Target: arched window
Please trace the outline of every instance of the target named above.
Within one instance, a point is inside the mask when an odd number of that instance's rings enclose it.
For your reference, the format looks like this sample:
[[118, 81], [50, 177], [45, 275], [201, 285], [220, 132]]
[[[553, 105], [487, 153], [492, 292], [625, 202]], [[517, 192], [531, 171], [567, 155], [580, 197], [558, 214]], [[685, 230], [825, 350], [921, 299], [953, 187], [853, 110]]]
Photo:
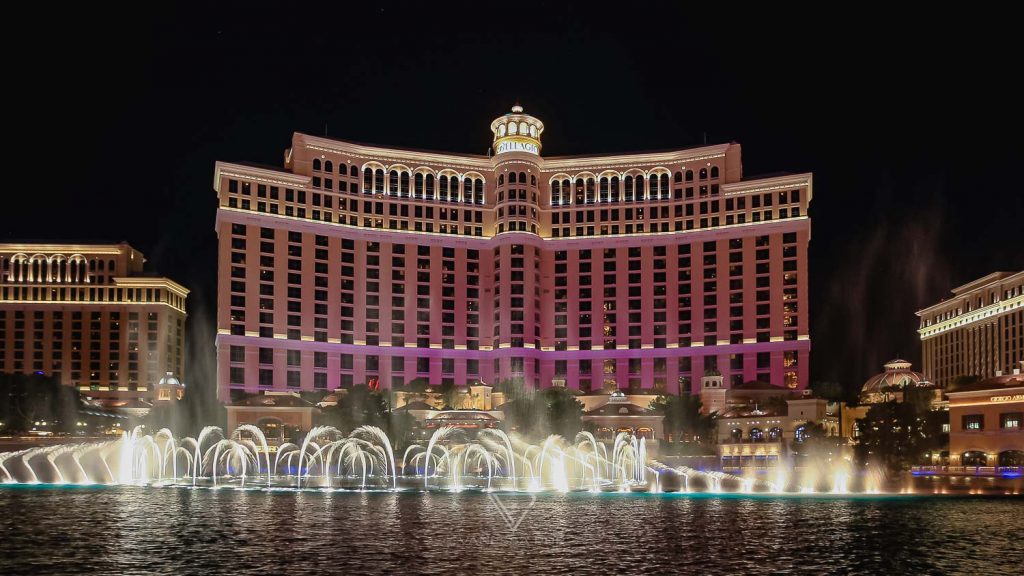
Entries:
[[759, 428], [755, 427], [750, 430], [749, 435], [750, 440], [756, 442], [761, 442], [764, 440], [764, 436], [763, 431]]
[[425, 198], [430, 199], [434, 199], [434, 194], [435, 178], [433, 174], [427, 174], [425, 181]]
[[782, 429], [778, 427], [774, 427], [768, 430], [768, 437], [769, 441], [779, 441], [782, 436]]
[[556, 180], [552, 182], [551, 189], [551, 205], [559, 205], [561, 202], [561, 185], [560, 181]]
[[660, 177], [660, 197], [663, 199], [668, 199], [670, 195], [669, 192], [670, 189], [669, 184], [669, 179], [668, 174], [662, 174]]
[[484, 204], [484, 181], [481, 179], [474, 179], [474, 190], [475, 202], [478, 204]]
[[802, 442], [807, 439], [808, 435], [807, 433], [807, 429], [805, 425], [799, 425], [794, 431], [794, 440], [798, 442]]
[[324, 171], [333, 173], [333, 164], [330, 160], [326, 160], [324, 163]]
[[525, 184], [527, 181], [525, 172], [520, 172], [519, 175], [518, 179], [519, 183]]
[[586, 181], [586, 203], [593, 203], [595, 200], [595, 181], [589, 177]]
[[317, 158], [316, 157], [313, 161], [312, 166], [314, 171], [320, 171], [321, 169], [321, 160]]
[[575, 185], [575, 203], [580, 204], [584, 203], [584, 183], [583, 179], [577, 179]]
[[681, 183], [683, 179], [683, 175], [681, 171], [678, 171], [674, 173], [674, 183]]
[[701, 168], [699, 172], [699, 176], [700, 180], [706, 180], [708, 176], [708, 172], [706, 168]]
[[658, 195], [658, 176], [654, 174], [649, 176], [649, 183], [648, 194], [651, 199], [657, 199]]
[[457, 176], [452, 176], [450, 179], [449, 193], [449, 197], [450, 201], [455, 202], [459, 200], [459, 181]]
[[685, 181], [688, 182], [692, 182], [693, 180], [693, 171], [688, 169], [685, 173]]
[[633, 201], [634, 197], [634, 177], [631, 175], [627, 175], [624, 180], [624, 199], [628, 202]]
[[371, 168], [368, 167], [364, 169], [363, 178], [363, 189], [366, 194], [372, 191], [373, 176], [373, 172]]
[[601, 177], [599, 185], [599, 202], [609, 202], [609, 181], [607, 177]]
[[391, 170], [389, 176], [389, 194], [393, 196], [397, 196], [399, 188], [399, 173], [395, 170]]
[[498, 133], [499, 137], [501, 137], [505, 136], [506, 132], [506, 128], [505, 124], [502, 124], [498, 126]]
[[537, 130], [536, 126], [531, 125], [530, 128], [530, 136], [536, 138], [538, 133]]
[[504, 185], [504, 176], [503, 174], [499, 174], [497, 184], [500, 186]]
[[358, 167], [355, 165], [351, 165], [350, 168], [350, 177], [354, 178], [358, 177]]
[[641, 176], [637, 176], [636, 181], [636, 187], [634, 201], [641, 201], [645, 199], [644, 190], [644, 178]]
[[410, 180], [409, 173], [405, 172], [401, 172], [401, 187], [400, 192], [402, 197], [409, 197], [409, 178]]
[[519, 127], [520, 134], [527, 135], [529, 132], [529, 128], [526, 122], [520, 122]]
[[619, 178], [616, 176], [612, 176], [610, 183], [610, 202], [619, 202]]
[[384, 173], [383, 169], [378, 169], [374, 171], [374, 176], [375, 182], [374, 191], [379, 194], [383, 194], [384, 190]]
[[711, 167], [710, 176], [712, 178], [718, 178], [719, 176], [719, 170], [718, 166], [713, 166]]
[[339, 175], [343, 176], [347, 175], [348, 172], [347, 165], [343, 163], [340, 163], [338, 168]]
[[472, 198], [473, 188], [472, 181], [469, 177], [465, 177], [462, 184], [463, 193], [462, 202], [472, 202]]
[[424, 177], [423, 173], [416, 173], [414, 180], [414, 194], [416, 198], [423, 198], [423, 191]]
[[742, 430], [738, 428], [733, 428], [730, 433], [730, 437], [733, 442], [738, 442], [742, 441], [743, 434]]
[[518, 128], [517, 123], [513, 122], [508, 125], [508, 133], [511, 134], [517, 134], [518, 132]]
[[445, 175], [441, 175], [438, 180], [439, 186], [439, 199], [443, 201], [447, 201], [448, 193], [448, 177]]
[[961, 457], [961, 465], [966, 466], [988, 466], [988, 461], [987, 454], [982, 451], [970, 451], [962, 453]]
[[530, 182], [531, 186], [536, 186], [537, 184], [536, 177], [535, 175], [531, 175], [530, 178]]

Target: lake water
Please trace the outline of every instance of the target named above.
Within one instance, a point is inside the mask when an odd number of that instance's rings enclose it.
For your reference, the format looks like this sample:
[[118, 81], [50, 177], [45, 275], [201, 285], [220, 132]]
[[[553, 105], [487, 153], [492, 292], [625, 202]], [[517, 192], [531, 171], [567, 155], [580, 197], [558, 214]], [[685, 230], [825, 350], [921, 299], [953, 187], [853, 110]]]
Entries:
[[1021, 574], [1024, 563], [1024, 499], [1004, 497], [782, 497], [729, 495], [579, 494], [511, 495], [420, 493], [271, 492], [174, 488], [0, 486], [0, 575], [29, 574], [364, 574], [535, 573], [539, 574], [692, 573]]

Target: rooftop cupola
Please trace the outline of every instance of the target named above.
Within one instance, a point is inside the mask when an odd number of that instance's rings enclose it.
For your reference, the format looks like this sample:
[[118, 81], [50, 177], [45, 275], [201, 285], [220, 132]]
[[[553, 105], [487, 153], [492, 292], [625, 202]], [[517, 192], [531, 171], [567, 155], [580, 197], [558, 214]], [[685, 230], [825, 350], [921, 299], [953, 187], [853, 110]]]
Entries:
[[511, 108], [511, 111], [494, 120], [491, 125], [491, 129], [494, 136], [493, 145], [495, 155], [511, 152], [522, 152], [540, 155], [541, 147], [541, 135], [544, 129], [544, 124], [538, 119], [524, 112], [523, 107], [517, 104]]

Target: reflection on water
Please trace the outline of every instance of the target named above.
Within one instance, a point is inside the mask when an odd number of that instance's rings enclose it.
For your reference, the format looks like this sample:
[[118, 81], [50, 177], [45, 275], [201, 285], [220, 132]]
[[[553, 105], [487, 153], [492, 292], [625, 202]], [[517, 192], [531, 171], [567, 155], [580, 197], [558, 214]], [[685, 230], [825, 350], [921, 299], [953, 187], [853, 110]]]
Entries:
[[[232, 490], [150, 489], [132, 487], [52, 488], [0, 487], [0, 574], [138, 573], [153, 574], [271, 574], [327, 571], [371, 574], [476, 572], [481, 573], [625, 573], [658, 572], [725, 573], [949, 573], [1019, 574], [1024, 557], [1022, 502], [1016, 498], [781, 498], [737, 495], [533, 494], [500, 495], [500, 508], [488, 495], [477, 493], [384, 493], [250, 492]], [[514, 531], [505, 514], [521, 521]]]

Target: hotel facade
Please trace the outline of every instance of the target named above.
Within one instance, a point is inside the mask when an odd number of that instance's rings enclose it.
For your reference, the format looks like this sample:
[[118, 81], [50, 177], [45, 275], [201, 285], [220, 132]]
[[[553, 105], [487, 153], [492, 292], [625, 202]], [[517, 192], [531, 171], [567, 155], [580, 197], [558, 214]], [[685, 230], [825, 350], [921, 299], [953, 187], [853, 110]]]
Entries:
[[216, 225], [219, 240], [218, 327], [218, 393], [225, 400], [231, 391], [327, 390], [359, 384], [396, 388], [415, 380], [460, 386], [518, 378], [535, 387], [561, 385], [584, 391], [700, 390], [701, 375], [710, 370], [721, 371], [728, 386], [755, 379], [792, 390], [806, 387], [809, 362], [807, 247], [810, 239], [811, 174], [744, 180], [740, 147], [734, 143], [660, 152], [563, 157], [541, 156], [542, 122], [517, 107], [492, 122], [493, 152], [482, 156], [378, 147], [295, 133], [280, 170], [218, 161], [213, 179], [219, 202]]
[[952, 290], [953, 297], [917, 312], [920, 319], [919, 335], [922, 343], [923, 369], [925, 376], [945, 390], [958, 376], [976, 376], [985, 379], [1012, 372], [1024, 359], [1024, 271], [1018, 272], [995, 272]]
[[169, 373], [181, 376], [184, 370], [186, 299], [189, 291], [172, 280], [143, 274], [144, 256], [126, 243], [107, 245], [67, 244], [0, 244], [0, 373], [44, 373], [92, 398], [114, 400], [156, 400], [158, 385]]

